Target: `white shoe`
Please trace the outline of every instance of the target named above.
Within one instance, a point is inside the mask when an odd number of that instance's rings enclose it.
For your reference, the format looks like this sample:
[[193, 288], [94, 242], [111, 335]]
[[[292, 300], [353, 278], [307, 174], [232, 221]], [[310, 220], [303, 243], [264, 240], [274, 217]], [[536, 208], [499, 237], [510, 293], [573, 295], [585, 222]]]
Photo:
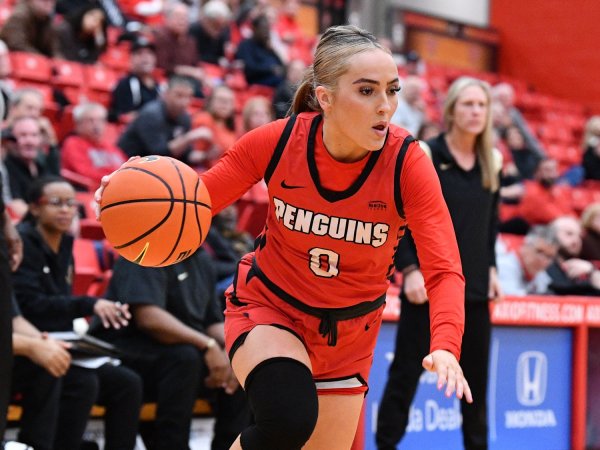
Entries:
[[7, 441], [4, 446], [4, 450], [34, 450], [33, 447], [29, 446], [25, 444], [14, 441]]

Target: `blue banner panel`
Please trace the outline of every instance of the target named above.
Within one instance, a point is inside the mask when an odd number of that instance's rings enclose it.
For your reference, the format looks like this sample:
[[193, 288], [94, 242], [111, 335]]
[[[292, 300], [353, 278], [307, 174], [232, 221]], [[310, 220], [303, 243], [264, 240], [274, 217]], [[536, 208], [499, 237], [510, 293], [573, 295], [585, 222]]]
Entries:
[[[494, 327], [490, 352], [490, 372], [488, 404], [490, 450], [509, 450], [525, 448], [529, 450], [569, 450], [570, 437], [571, 403], [572, 331], [566, 328]], [[424, 372], [411, 408], [410, 419], [406, 435], [398, 449], [405, 450], [430, 450], [463, 449], [462, 442], [460, 405], [457, 399], [448, 399], [435, 387], [436, 375]], [[373, 367], [370, 378], [365, 420], [365, 450], [376, 450], [374, 439], [379, 402], [387, 379], [388, 366], [393, 357], [396, 323], [384, 323], [375, 353]]]

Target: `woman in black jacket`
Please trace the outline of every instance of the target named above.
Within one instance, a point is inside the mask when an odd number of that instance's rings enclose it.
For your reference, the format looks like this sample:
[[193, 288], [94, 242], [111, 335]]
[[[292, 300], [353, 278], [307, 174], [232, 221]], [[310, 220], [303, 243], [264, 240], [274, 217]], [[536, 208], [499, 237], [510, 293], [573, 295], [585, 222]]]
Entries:
[[[470, 77], [461, 77], [455, 81], [449, 89], [444, 107], [444, 120], [447, 131], [421, 145], [425, 150], [429, 149], [453, 223], [460, 254], [465, 282], [465, 326], [462, 344], [460, 364], [471, 387], [474, 401], [471, 405], [461, 400], [461, 410], [463, 417], [463, 441], [466, 450], [487, 449], [487, 385], [489, 344], [491, 328], [488, 306], [488, 300], [499, 300], [502, 296], [496, 273], [494, 248], [497, 232], [497, 218], [499, 179], [502, 158], [492, 144], [492, 128], [490, 106], [490, 91], [487, 83]], [[428, 298], [413, 239], [408, 231], [398, 246], [396, 265], [403, 274], [401, 314], [398, 326], [395, 355], [389, 371], [389, 377], [378, 414], [377, 443], [379, 450], [394, 450], [405, 432], [409, 416], [409, 410], [422, 371], [421, 362], [429, 348], [429, 313]]]
[[[72, 295], [73, 267], [73, 237], [68, 233], [78, 208], [74, 189], [67, 181], [55, 176], [40, 178], [33, 183], [28, 195], [29, 212], [17, 228], [23, 241], [24, 251], [23, 261], [13, 278], [16, 298], [23, 316], [43, 332], [58, 332], [73, 331], [73, 319], [97, 314], [105, 325], [117, 328], [127, 325], [129, 315], [128, 306], [94, 297]], [[63, 378], [59, 403], [61, 407], [51, 408], [35, 407], [35, 389], [21, 393], [31, 408], [38, 413], [37, 419], [29, 422], [38, 442], [26, 442], [38, 449], [79, 450], [91, 408], [96, 403], [106, 406], [105, 423], [106, 449], [131, 450], [135, 447], [138, 420], [142, 399], [142, 381], [133, 371], [108, 363], [93, 369], [84, 368], [73, 363]], [[14, 370], [19, 372], [21, 378], [26, 377], [28, 372], [18, 360]], [[46, 429], [49, 435], [41, 436], [35, 430]]]

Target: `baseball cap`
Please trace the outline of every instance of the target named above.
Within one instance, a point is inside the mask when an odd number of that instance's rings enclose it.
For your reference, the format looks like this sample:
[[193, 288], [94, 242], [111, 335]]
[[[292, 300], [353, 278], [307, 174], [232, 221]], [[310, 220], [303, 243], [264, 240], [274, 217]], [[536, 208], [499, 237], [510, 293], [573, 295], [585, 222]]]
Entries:
[[131, 45], [131, 51], [133, 52], [137, 51], [141, 49], [148, 48], [156, 52], [156, 48], [154, 42], [147, 38], [148, 37], [140, 36], [133, 40], [133, 41]]

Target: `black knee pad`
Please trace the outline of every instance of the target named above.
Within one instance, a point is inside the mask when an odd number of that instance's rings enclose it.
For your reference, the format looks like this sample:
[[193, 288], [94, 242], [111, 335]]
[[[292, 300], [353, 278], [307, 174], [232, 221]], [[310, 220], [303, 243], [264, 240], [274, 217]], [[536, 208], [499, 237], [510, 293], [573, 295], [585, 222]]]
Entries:
[[318, 414], [318, 401], [316, 387], [309, 369], [303, 364], [295, 359], [284, 357], [276, 357], [264, 361], [259, 364], [250, 372], [245, 383], [245, 389], [255, 421], [254, 425], [242, 432], [241, 437], [241, 445], [244, 450], [299, 450], [309, 439], [316, 425]]

